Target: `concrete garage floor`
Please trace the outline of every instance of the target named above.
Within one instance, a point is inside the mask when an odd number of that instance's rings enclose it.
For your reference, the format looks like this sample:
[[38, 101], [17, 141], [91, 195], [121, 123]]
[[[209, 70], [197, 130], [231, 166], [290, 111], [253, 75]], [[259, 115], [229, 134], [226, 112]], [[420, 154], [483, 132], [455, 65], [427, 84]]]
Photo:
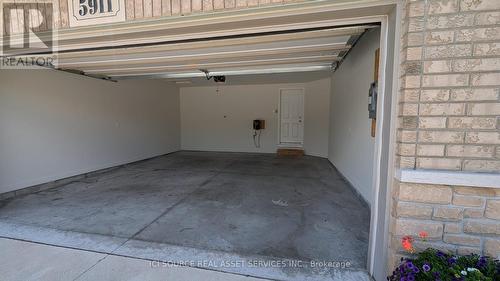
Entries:
[[[271, 259], [278, 258], [306, 261], [307, 260], [350, 262], [349, 274], [365, 268], [369, 231], [369, 210], [326, 159], [306, 156], [298, 159], [278, 158], [274, 155], [264, 154], [197, 152], [183, 151], [124, 166], [54, 188], [0, 202], [0, 236], [132, 257], [173, 262], [185, 262], [192, 259], [225, 260]], [[197, 264], [193, 266], [275, 279], [306, 280], [305, 276], [320, 276], [328, 279], [347, 280], [342, 270], [327, 268], [308, 270], [292, 268], [267, 269], [251, 268], [217, 268], [212, 264]], [[355, 276], [353, 280], [367, 280], [365, 272], [363, 277]]]

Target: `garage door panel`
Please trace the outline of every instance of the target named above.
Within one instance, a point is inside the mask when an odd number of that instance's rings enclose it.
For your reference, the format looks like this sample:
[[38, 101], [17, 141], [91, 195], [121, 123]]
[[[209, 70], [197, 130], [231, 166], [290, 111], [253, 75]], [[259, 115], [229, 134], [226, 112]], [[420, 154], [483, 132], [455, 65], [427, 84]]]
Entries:
[[[171, 38], [159, 44], [149, 45], [148, 40], [143, 40], [133, 36], [133, 32], [125, 34], [131, 38], [127, 46], [114, 48], [101, 48], [97, 50], [72, 52], [68, 46], [80, 40], [64, 34], [62, 44], [62, 52], [58, 58], [58, 64], [57, 68], [75, 73], [80, 73], [86, 75], [96, 75], [100, 78], [133, 79], [147, 76], [151, 78], [180, 75], [185, 77], [188, 73], [194, 73], [194, 78], [204, 74], [200, 70], [205, 70], [209, 73], [228, 71], [235, 68], [245, 69], [249, 75], [252, 70], [261, 71], [266, 68], [279, 73], [289, 66], [296, 69], [306, 63], [312, 67], [310, 71], [330, 70], [348, 51], [359, 36], [367, 29], [376, 26], [372, 25], [347, 26], [334, 28], [318, 23], [318, 27], [286, 31], [289, 27], [286, 23], [273, 25], [274, 19], [268, 19], [265, 24], [282, 31], [275, 33], [267, 33], [265, 28], [254, 34], [248, 29], [239, 33], [237, 27], [241, 22], [235, 23], [231, 32], [235, 32], [236, 38], [227, 33], [223, 38], [208, 38], [204, 40], [187, 41], [177, 42]], [[205, 27], [193, 33], [185, 33], [196, 37]], [[173, 27], [168, 31], [174, 33], [185, 27], [179, 26], [179, 30]], [[117, 34], [114, 38], [119, 42], [122, 35]], [[79, 48], [86, 48], [85, 42]], [[217, 31], [209, 34], [217, 35]], [[230, 28], [226, 25], [224, 29]]]
[[98, 53], [89, 53], [88, 56], [73, 56], [67, 53], [63, 53], [59, 56], [59, 60], [68, 63], [81, 63], [107, 61], [114, 61], [139, 59], [148, 59], [152, 57], [165, 57], [188, 56], [199, 55], [213, 53], [236, 52], [259, 50], [281, 49], [302, 47], [315, 46], [330, 46], [334, 49], [339, 48], [345, 48], [350, 36], [340, 36], [336, 37], [331, 36], [324, 38], [318, 38], [269, 42], [265, 43], [260, 43], [258, 38], [253, 38], [256, 42], [247, 39], [245, 44], [232, 44], [229, 41], [228, 44], [212, 46], [211, 44], [199, 46], [196, 48], [186, 48], [185, 44], [177, 44], [168, 48], [160, 49], [143, 47], [138, 50], [132, 48], [126, 52], [118, 51], [114, 53], [107, 52], [103, 54]]
[[179, 50], [187, 51], [194, 50], [205, 49], [209, 47], [220, 48], [231, 46], [242, 46], [247, 47], [256, 44], [263, 44], [271, 42], [275, 43], [293, 41], [306, 40], [318, 38], [358, 35], [365, 31], [361, 26], [354, 29], [350, 28], [338, 28], [326, 29], [279, 34], [265, 35], [237, 38], [212, 40], [211, 39], [195, 42], [180, 43], [156, 45], [133, 47], [129, 47], [89, 51], [67, 52], [58, 54], [59, 59], [66, 60], [76, 58], [88, 58], [92, 59], [107, 58], [123, 55], [128, 56], [135, 54], [143, 54], [142, 57], [147, 57], [148, 54], [161, 54], [165, 52]]
[[146, 67], [120, 68], [96, 70], [90, 69], [85, 72], [90, 73], [103, 74], [111, 76], [122, 74], [134, 75], [137, 74], [146, 74], [179, 71], [199, 71], [199, 69], [203, 69], [215, 67], [224, 68], [239, 66], [253, 67], [254, 66], [264, 66], [275, 67], [281, 64], [300, 63], [323, 62], [331, 62], [338, 58], [334, 56], [326, 57], [320, 56], [322, 57], [312, 57], [290, 58], [274, 59], [262, 60], [246, 61], [224, 62], [197, 64], [171, 65], [162, 66]]
[[152, 66], [157, 66], [186, 63], [188, 61], [192, 64], [200, 64], [240, 60], [246, 61], [254, 59], [257, 57], [263, 59], [269, 59], [293, 57], [334, 56], [338, 56], [340, 52], [348, 49], [344, 46], [341, 47], [328, 45], [329, 46], [313, 46], [299, 47], [291, 49], [257, 50], [251, 50], [247, 51], [206, 54], [172, 56], [152, 57], [141, 59], [125, 60], [91, 61], [84, 63], [68, 63], [64, 61], [59, 61], [59, 66], [63, 68], [71, 68], [83, 70], [94, 69], [103, 69], [121, 67], [134, 67], [143, 65]]

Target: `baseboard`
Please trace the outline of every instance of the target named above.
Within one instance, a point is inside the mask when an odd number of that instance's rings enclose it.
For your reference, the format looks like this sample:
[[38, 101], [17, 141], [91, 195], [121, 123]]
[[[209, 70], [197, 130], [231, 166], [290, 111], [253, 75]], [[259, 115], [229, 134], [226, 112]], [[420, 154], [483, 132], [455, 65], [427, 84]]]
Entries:
[[[276, 151], [272, 151], [270, 152], [266, 151], [262, 152], [246, 151], [223, 150], [219, 150], [215, 149], [213, 150], [201, 149], [185, 148], [184, 148], [179, 151], [203, 152], [207, 152], [226, 153], [239, 153], [258, 154], [276, 154]], [[308, 153], [307, 150], [304, 150], [304, 154], [305, 156], [309, 156], [327, 159], [329, 157], [324, 155], [315, 153]]]
[[276, 145], [278, 146], [276, 147], [281, 148], [299, 148], [303, 149], [304, 148], [303, 144], [297, 143], [280, 143]]
[[227, 150], [215, 148], [188, 148], [183, 148], [181, 147], [180, 151], [184, 151], [203, 152], [211, 152], [230, 153], [247, 153], [266, 154], [271, 154], [275, 153], [275, 150], [258, 151], [242, 150], [227, 149]]

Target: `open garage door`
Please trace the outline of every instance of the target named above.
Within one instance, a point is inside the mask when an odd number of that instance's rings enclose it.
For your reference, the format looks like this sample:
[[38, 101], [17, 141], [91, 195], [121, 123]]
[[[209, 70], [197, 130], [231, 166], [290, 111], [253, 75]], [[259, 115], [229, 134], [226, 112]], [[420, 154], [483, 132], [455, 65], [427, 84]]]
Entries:
[[352, 27], [310, 29], [281, 32], [272, 32], [261, 35], [245, 35], [195, 40], [194, 42], [177, 42], [161, 44], [142, 44], [141, 46], [90, 51], [72, 51], [64, 52], [59, 55], [58, 67], [65, 70], [80, 71], [86, 75], [108, 77], [112, 79], [164, 78], [183, 78], [204, 77], [207, 71], [210, 75], [238, 75], [332, 70], [345, 55], [363, 32], [377, 25], [361, 25]]

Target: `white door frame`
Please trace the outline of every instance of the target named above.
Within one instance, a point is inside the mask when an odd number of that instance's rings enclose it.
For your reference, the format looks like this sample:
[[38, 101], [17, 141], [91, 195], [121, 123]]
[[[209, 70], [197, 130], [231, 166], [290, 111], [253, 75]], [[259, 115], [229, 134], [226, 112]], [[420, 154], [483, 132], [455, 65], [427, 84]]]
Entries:
[[[306, 92], [304, 87], [288, 87], [286, 88], [279, 88], [278, 91], [278, 103], [277, 112], [278, 116], [277, 121], [278, 122], [277, 127], [278, 128], [277, 145], [279, 147], [294, 147], [303, 148], [304, 141], [305, 135], [305, 122], [306, 124], [305, 117], [305, 110], [306, 96]], [[293, 144], [289, 143], [282, 143], [281, 140], [281, 92], [284, 90], [301, 90], [304, 96], [303, 107], [304, 113], [302, 117], [303, 137], [302, 143], [297, 143]]]
[[[372, 196], [369, 249], [368, 260], [368, 270], [376, 278], [385, 280], [387, 267], [389, 240], [389, 232], [391, 197], [392, 185], [395, 173], [394, 169], [395, 165], [394, 159], [397, 119], [397, 96], [399, 85], [399, 46], [401, 11], [401, 3], [398, 3], [392, 17], [385, 15], [381, 19], [380, 56], [377, 113], [374, 160], [373, 165]], [[384, 261], [380, 262], [379, 257], [383, 257]], [[376, 268], [382, 265], [386, 268]], [[391, 54], [391, 59], [387, 58]]]
[[[368, 258], [367, 264], [369, 273], [378, 280], [386, 280], [389, 239], [389, 227], [391, 191], [394, 177], [394, 159], [397, 119], [397, 96], [399, 84], [398, 74], [399, 70], [399, 46], [401, 11], [401, 2], [394, 6], [396, 15], [394, 20], [387, 15], [380, 15], [370, 19], [360, 18], [359, 23], [377, 22], [381, 23], [379, 76], [378, 91], [376, 131], [374, 149], [373, 175], [372, 182], [372, 196]], [[389, 54], [393, 60], [390, 66], [387, 62]], [[381, 265], [385, 268], [377, 268]]]

